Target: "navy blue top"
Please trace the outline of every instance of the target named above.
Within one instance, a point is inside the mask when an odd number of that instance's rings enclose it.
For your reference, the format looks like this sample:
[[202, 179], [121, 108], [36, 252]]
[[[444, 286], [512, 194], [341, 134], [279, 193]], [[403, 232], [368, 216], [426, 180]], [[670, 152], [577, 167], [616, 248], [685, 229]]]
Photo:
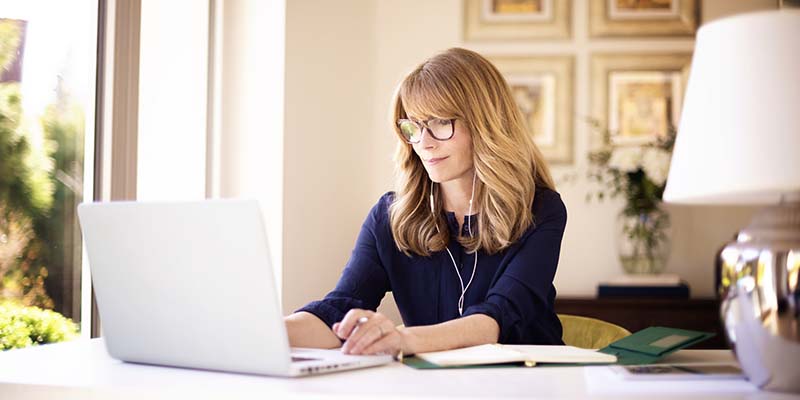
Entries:
[[[555, 288], [553, 282], [559, 258], [561, 243], [567, 219], [566, 208], [558, 193], [548, 189], [539, 188], [536, 193], [532, 207], [534, 222], [518, 241], [492, 256], [479, 250], [477, 268], [473, 281], [466, 292], [463, 315], [484, 314], [496, 320], [500, 329], [499, 342], [509, 344], [562, 344], [562, 327], [554, 311]], [[393, 192], [384, 194], [371, 211], [363, 224], [354, 249], [336, 287], [320, 301], [313, 301], [299, 310], [314, 314], [330, 326], [340, 321], [349, 310], [355, 308], [376, 310], [386, 292], [392, 291], [405, 326], [431, 325], [458, 318], [458, 300], [461, 295], [461, 287], [452, 262], [446, 251], [436, 252], [427, 257], [415, 255], [407, 256], [398, 249], [391, 233], [388, 209], [393, 200]], [[449, 245], [465, 285], [470, 280], [475, 254], [469, 254], [453, 237]], [[451, 234], [459, 231], [454, 213], [446, 213]], [[474, 229], [477, 222], [473, 215], [471, 222]], [[465, 222], [463, 232], [468, 228]]]

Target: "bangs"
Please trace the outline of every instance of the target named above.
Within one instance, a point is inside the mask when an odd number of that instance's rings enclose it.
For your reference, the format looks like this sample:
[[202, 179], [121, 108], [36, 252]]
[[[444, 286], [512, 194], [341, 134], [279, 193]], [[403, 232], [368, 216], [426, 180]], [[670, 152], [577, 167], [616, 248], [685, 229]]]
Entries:
[[462, 92], [461, 88], [457, 87], [456, 82], [451, 78], [435, 76], [423, 67], [404, 81], [400, 89], [400, 96], [402, 107], [406, 117], [421, 120], [426, 120], [432, 118], [443, 118], [447, 119], [458, 118], [463, 118], [463, 114], [454, 95]]

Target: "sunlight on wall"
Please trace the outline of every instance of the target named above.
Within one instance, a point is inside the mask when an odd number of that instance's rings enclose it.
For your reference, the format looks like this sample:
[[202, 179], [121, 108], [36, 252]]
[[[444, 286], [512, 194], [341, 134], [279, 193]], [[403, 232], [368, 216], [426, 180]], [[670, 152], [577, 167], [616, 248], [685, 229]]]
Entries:
[[172, 1], [142, 0], [141, 15], [139, 87], [139, 115], [137, 185], [137, 199], [142, 200], [198, 200], [205, 198], [207, 81], [208, 49], [208, 23], [209, 13], [207, 3], [193, 0], [176, 0]]

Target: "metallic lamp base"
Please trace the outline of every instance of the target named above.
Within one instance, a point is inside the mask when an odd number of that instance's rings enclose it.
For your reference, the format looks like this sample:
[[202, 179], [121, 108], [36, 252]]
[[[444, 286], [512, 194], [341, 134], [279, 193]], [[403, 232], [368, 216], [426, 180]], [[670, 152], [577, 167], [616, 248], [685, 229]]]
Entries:
[[800, 203], [791, 203], [762, 209], [735, 242], [729, 243], [720, 254], [721, 276], [720, 291], [722, 295], [721, 316], [724, 320], [726, 334], [745, 373], [752, 382], [763, 389], [792, 392], [800, 392], [800, 370], [797, 366], [800, 361], [800, 260]]

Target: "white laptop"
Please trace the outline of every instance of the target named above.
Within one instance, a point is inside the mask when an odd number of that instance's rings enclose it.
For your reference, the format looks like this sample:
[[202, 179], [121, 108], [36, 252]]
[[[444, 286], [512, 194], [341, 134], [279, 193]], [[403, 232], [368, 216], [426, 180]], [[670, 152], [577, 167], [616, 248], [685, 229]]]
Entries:
[[129, 362], [277, 376], [299, 376], [379, 365], [391, 362], [392, 356], [355, 356], [342, 354], [340, 350], [290, 349], [276, 290], [261, 212], [256, 201], [236, 200], [210, 200], [206, 201], [161, 203], [131, 202], [87, 203], [79, 205], [78, 212], [89, 260], [103, 334], [109, 354], [115, 358]]

